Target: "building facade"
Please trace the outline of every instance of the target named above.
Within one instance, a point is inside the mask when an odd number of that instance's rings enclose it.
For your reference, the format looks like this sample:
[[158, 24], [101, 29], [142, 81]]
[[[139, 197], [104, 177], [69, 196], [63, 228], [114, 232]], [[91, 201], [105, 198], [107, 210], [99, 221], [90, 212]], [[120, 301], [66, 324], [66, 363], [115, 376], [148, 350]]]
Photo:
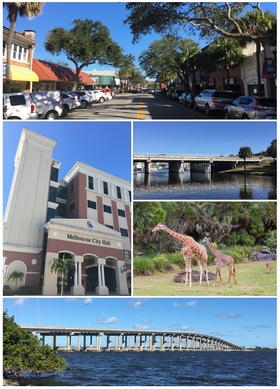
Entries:
[[[111, 89], [120, 88], [121, 84], [119, 74], [117, 70], [110, 70], [98, 71], [95, 69], [91, 70], [93, 71], [87, 71], [83, 72], [85, 73], [93, 80], [95, 85], [95, 89], [101, 88], [110, 87]], [[86, 89], [90, 89], [88, 86]]]
[[[11, 92], [18, 92], [23, 91], [32, 92], [32, 83], [39, 80], [38, 76], [32, 69], [33, 57], [33, 53], [36, 46], [35, 37], [35, 31], [31, 30], [25, 30], [25, 32], [21, 33], [14, 32], [11, 47], [10, 59], [11, 81]], [[7, 57], [7, 45], [6, 43], [9, 31], [8, 28], [3, 27], [3, 91], [5, 91], [6, 79]]]
[[[52, 159], [52, 153], [56, 142], [23, 127], [15, 159], [15, 171], [5, 215], [3, 232], [4, 284], [14, 288], [16, 282], [8, 279], [14, 271], [23, 273], [24, 277], [17, 281], [17, 286], [34, 286], [40, 288], [43, 295], [51, 296], [59, 294], [64, 281], [64, 292], [74, 295], [82, 295], [86, 294], [107, 295], [111, 294], [126, 295], [130, 294], [131, 270], [131, 184], [127, 181], [80, 162], [76, 163], [63, 180], [58, 178], [61, 163]], [[54, 258], [72, 258], [75, 271], [69, 271], [65, 281], [49, 270]]]

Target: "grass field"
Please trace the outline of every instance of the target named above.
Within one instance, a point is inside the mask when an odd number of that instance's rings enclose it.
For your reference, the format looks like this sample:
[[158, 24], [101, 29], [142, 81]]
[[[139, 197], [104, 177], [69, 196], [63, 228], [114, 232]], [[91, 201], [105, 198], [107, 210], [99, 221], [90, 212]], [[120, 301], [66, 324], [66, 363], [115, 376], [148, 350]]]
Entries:
[[[276, 174], [276, 164], [271, 160], [264, 159], [264, 160], [257, 165], [253, 165], [247, 164], [246, 166], [246, 170], [247, 174], [251, 175], [270, 176], [275, 176]], [[244, 174], [244, 166], [240, 166], [236, 168], [237, 169], [221, 171], [220, 173], [240, 174]]]
[[[141, 275], [134, 275], [133, 280], [133, 296], [277, 296], [277, 261], [273, 261], [273, 269], [271, 273], [266, 269], [266, 262], [251, 262], [235, 264], [236, 276], [237, 285], [235, 285], [233, 277], [231, 277], [230, 285], [227, 285], [228, 279], [228, 269], [225, 265], [221, 267], [221, 272], [223, 283], [220, 287], [219, 276], [215, 287], [213, 287], [214, 280], [209, 282], [209, 288], [204, 281], [200, 287], [198, 282], [193, 283], [191, 288], [183, 283], [173, 283], [173, 276], [183, 269], [174, 267], [167, 273], [157, 272], [152, 275], [145, 276]], [[215, 273], [216, 267], [213, 265], [208, 267], [209, 272]], [[191, 268], [199, 271], [199, 267], [196, 266]]]

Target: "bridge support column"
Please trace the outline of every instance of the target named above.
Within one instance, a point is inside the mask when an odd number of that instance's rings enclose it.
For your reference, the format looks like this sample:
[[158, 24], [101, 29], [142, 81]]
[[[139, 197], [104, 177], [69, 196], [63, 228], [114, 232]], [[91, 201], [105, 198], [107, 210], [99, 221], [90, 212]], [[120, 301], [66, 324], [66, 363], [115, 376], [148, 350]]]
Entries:
[[53, 335], [52, 338], [52, 350], [55, 350], [56, 348], [56, 335]]
[[71, 334], [67, 335], [67, 351], [70, 351], [71, 347], [71, 335], [69, 335]]
[[[182, 164], [183, 161], [170, 161], [169, 164], [169, 172], [171, 172], [180, 173]], [[183, 170], [184, 172], [184, 169]]]
[[145, 161], [145, 172], [146, 174], [150, 174], [150, 166], [151, 162], [149, 161]]
[[80, 333], [78, 336], [78, 351], [80, 351]]
[[83, 346], [85, 351], [86, 347], [86, 335], [84, 335], [84, 345]]

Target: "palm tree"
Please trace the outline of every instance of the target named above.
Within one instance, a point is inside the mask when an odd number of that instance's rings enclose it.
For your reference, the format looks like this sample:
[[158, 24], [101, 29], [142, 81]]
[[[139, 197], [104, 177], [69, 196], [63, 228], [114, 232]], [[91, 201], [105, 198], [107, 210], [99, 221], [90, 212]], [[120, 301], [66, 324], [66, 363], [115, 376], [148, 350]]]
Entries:
[[10, 29], [8, 34], [6, 43], [7, 47], [7, 61], [6, 82], [6, 86], [5, 91], [10, 93], [10, 61], [11, 45], [14, 32], [17, 20], [17, 16], [26, 16], [30, 18], [34, 17], [41, 13], [42, 13], [42, 8], [45, 3], [39, 2], [3, 2], [3, 6], [7, 8], [8, 12], [7, 18], [10, 23]]
[[[248, 34], [254, 33], [254, 35], [262, 35], [266, 32], [271, 32], [271, 40], [267, 40], [265, 43], [260, 40], [253, 40], [256, 44], [256, 57], [258, 88], [257, 86], [258, 96], [261, 97], [261, 71], [260, 60], [261, 44], [266, 43], [273, 44], [276, 40], [276, 35], [275, 31], [276, 25], [276, 19], [275, 15], [269, 11], [264, 12], [259, 9], [256, 9], [249, 11], [239, 20], [239, 24], [241, 25], [243, 30], [248, 32]], [[241, 44], [245, 46], [247, 42], [241, 42]]]
[[252, 152], [250, 148], [251, 147], [241, 147], [238, 153], [239, 158], [245, 159], [244, 160], [244, 168], [246, 174], [246, 158], [251, 158], [252, 156]]
[[14, 281], [15, 281], [15, 289], [14, 289], [16, 292], [17, 288], [17, 280], [20, 279], [20, 282], [24, 276], [24, 273], [15, 271], [9, 276], [8, 281], [11, 279]]
[[209, 86], [209, 83], [210, 73], [216, 70], [216, 61], [214, 57], [213, 59], [213, 54], [206, 52], [203, 51], [196, 54], [196, 66], [197, 70], [201, 72], [202, 75], [206, 76], [206, 90]]
[[67, 276], [67, 272], [71, 271], [75, 274], [75, 266], [73, 260], [70, 258], [65, 258], [65, 254], [63, 254], [63, 258], [55, 258], [52, 263], [50, 269], [51, 273], [56, 274], [59, 278], [60, 276], [62, 281], [61, 288], [61, 297], [63, 294], [63, 288], [64, 280]]
[[236, 62], [240, 63], [244, 58], [241, 47], [237, 40], [232, 38], [228, 38], [223, 36], [217, 38], [216, 42], [209, 45], [209, 49], [215, 59], [218, 66], [226, 69], [227, 75], [227, 90], [230, 90], [230, 68], [234, 66]]

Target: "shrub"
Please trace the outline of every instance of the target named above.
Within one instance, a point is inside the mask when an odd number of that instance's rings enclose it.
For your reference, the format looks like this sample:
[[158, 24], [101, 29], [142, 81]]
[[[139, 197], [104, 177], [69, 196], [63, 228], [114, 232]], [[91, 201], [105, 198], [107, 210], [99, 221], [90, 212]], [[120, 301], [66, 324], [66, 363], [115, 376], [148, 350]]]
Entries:
[[20, 295], [40, 295], [41, 293], [39, 288], [34, 286], [22, 286], [17, 290], [15, 294]]
[[269, 231], [266, 235], [262, 242], [265, 246], [265, 248], [269, 249], [271, 252], [276, 253], [277, 251], [277, 230], [272, 230], [274, 231]]
[[171, 267], [171, 262], [167, 260], [163, 254], [159, 256], [154, 258], [153, 259], [154, 266], [156, 270], [160, 271], [164, 271]]
[[168, 261], [181, 267], [184, 267], [185, 265], [185, 264], [182, 252], [181, 251], [177, 251], [174, 253], [169, 253], [165, 255]]
[[133, 272], [136, 274], [143, 274], [147, 275], [153, 272], [154, 270], [154, 264], [152, 260], [150, 258], [141, 256], [143, 257], [138, 257], [134, 258], [133, 263]]
[[3, 296], [11, 296], [13, 295], [13, 291], [11, 290], [10, 286], [6, 285], [4, 285], [3, 290]]

